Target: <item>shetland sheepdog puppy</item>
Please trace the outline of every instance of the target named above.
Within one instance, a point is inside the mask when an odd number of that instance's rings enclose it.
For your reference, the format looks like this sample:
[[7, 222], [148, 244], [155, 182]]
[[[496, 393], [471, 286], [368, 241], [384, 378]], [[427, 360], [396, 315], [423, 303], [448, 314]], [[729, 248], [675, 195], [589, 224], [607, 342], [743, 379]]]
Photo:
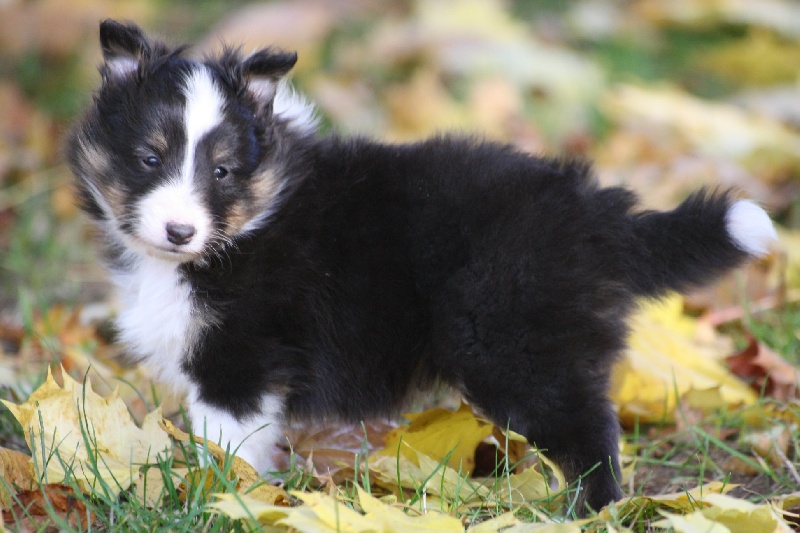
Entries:
[[227, 444], [262, 472], [269, 472], [282, 425], [297, 419], [361, 420], [395, 414], [410, 393], [434, 384], [450, 385], [487, 417], [524, 435], [557, 463], [571, 482], [580, 480], [579, 509], [598, 509], [619, 497], [618, 420], [607, 396], [611, 367], [626, 344], [626, 320], [639, 297], [651, 298], [707, 283], [752, 257], [762, 255], [776, 235], [768, 215], [758, 206], [724, 191], [699, 191], [669, 212], [642, 211], [633, 192], [620, 188], [601, 188], [588, 163], [530, 156], [509, 146], [468, 137], [443, 135], [412, 144], [386, 144], [365, 138], [316, 133], [314, 108], [282, 81], [297, 55], [268, 47], [246, 56], [233, 48], [200, 60], [145, 36], [139, 26], [107, 20], [100, 27], [102, 86], [68, 138], [67, 153], [82, 207], [99, 228], [105, 257], [123, 305], [117, 320], [121, 342], [159, 378], [184, 391], [193, 432]]

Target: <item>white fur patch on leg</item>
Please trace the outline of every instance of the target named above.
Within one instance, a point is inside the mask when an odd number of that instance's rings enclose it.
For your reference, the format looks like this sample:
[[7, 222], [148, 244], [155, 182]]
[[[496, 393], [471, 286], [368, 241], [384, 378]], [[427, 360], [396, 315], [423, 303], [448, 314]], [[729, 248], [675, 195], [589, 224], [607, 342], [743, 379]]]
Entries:
[[734, 203], [729, 209], [726, 216], [726, 227], [729, 234], [739, 248], [752, 256], [762, 256], [768, 253], [770, 244], [777, 240], [777, 234], [771, 220], [765, 211], [753, 201], [747, 200], [741, 200]]
[[231, 452], [248, 462], [261, 474], [275, 470], [273, 454], [282, 435], [281, 424], [282, 398], [273, 394], [263, 395], [261, 403], [261, 412], [250, 418], [238, 420], [227, 411], [209, 405], [197, 399], [196, 390], [189, 394], [189, 415], [194, 433], [220, 445], [223, 449], [229, 446]]

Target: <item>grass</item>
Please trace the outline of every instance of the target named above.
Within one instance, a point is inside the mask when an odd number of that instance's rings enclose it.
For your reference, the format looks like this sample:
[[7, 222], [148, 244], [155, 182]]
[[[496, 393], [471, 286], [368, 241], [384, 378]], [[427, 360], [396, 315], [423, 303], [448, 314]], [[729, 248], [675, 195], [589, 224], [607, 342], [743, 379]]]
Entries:
[[[209, 506], [217, 493], [236, 493], [236, 481], [230, 454], [218, 463], [212, 460], [204, 467], [199, 444], [191, 440], [186, 444], [176, 441], [174, 452], [147, 468], [157, 471], [164, 482], [160, 507], [149, 507], [132, 492], [118, 492], [110, 479], [102, 481], [92, 495], [84, 494], [85, 487], [77, 479], [75, 466], [60, 456], [49, 457], [66, 467], [67, 477], [61, 484], [72, 491], [68, 510], [52, 499], [62, 488], [43, 493], [44, 516], [35, 516], [24, 511], [24, 503], [15, 496], [18, 505], [14, 520], [16, 525], [35, 524], [35, 529], [57, 528], [62, 531], [249, 531], [248, 521], [234, 520], [214, 512]], [[741, 411], [710, 415], [700, 423], [673, 432], [668, 428], [636, 428], [625, 436], [628, 443], [636, 446], [636, 467], [626, 492], [632, 495], [654, 495], [670, 492], [681, 492], [710, 481], [721, 481], [724, 485], [745, 483], [731, 493], [757, 502], [796, 490], [798, 481], [791, 469], [754, 459], [739, 432], [747, 430]], [[501, 458], [486, 482], [493, 489], [483, 501], [475, 502], [476, 481], [461, 476], [455, 491], [440, 499], [432, 498], [426, 487], [441, 483], [447, 456], [415, 490], [400, 492], [399, 504], [416, 512], [435, 509], [456, 515], [466, 525], [475, 524], [514, 509], [519, 519], [534, 522], [551, 519], [575, 518], [570, 499], [552, 496], [536, 502], [497, 498], [501, 488], [509, 485], [509, 476], [515, 467]], [[646, 501], [642, 506], [617, 509], [606, 523], [615, 527], [626, 527], [636, 531], [652, 531], [652, 522], [660, 517], [658, 504]], [[357, 457], [352, 478], [339, 486], [341, 503], [357, 509], [355, 485], [380, 493], [381, 489], [371, 484], [368, 462], [369, 451], [366, 445]], [[321, 488], [293, 454], [291, 468], [282, 474], [286, 489], [309, 492]], [[732, 473], [725, 463], [735, 457], [752, 470], [747, 475]], [[102, 470], [102, 454], [89, 454], [88, 469], [97, 475]], [[800, 436], [795, 426], [787, 456], [800, 456]], [[86, 429], [90, 425], [81, 423], [82, 436], [88, 449], [96, 449], [94, 436]], [[175, 476], [175, 467], [187, 468], [185, 475]], [[5, 410], [0, 421], [6, 427], [8, 414]]]
[[[754, 454], [745, 437], [748, 433], [786, 424], [785, 417], [769, 415], [754, 428], [748, 420], [744, 409], [710, 414], [698, 422], [692, 412], [680, 412], [678, 426], [659, 424], [632, 427], [623, 437], [627, 445], [634, 449], [635, 465], [632, 478], [624, 481], [625, 494], [650, 496], [684, 491], [711, 481], [719, 481], [726, 485], [739, 485], [731, 494], [757, 503], [796, 491], [800, 479], [789, 461], [800, 456], [800, 434], [796, 426], [791, 427], [785, 462], [766, 462]], [[124, 530], [173, 531], [246, 531], [248, 524], [211, 512], [212, 494], [234, 492], [230, 457], [207, 468], [200, 467], [196, 446], [177, 444], [177, 453], [148, 468], [156, 470], [165, 481], [162, 505], [156, 509], [149, 507], [131, 493], [116, 494], [109, 486], [91, 496], [83, 493], [77, 481], [68, 477], [64, 484], [73, 490], [72, 501], [92, 517], [91, 524], [75, 520], [77, 510], [65, 511], [46, 499], [45, 516], [17, 515], [13, 520], [33, 521], [40, 530], [49, 525], [65, 531], [113, 531]], [[488, 478], [493, 491], [479, 502], [472, 499], [476, 491], [476, 481], [463, 477], [449, 498], [433, 499], [423, 483], [410, 491], [401, 491], [397, 504], [418, 511], [425, 509], [439, 509], [456, 516], [466, 525], [479, 523], [509, 510], [515, 510], [519, 519], [532, 521], [575, 519], [572, 497], [558, 498], [554, 495], [537, 502], [497, 498], [498, 490], [509, 485], [509, 473], [515, 469], [500, 457]], [[800, 313], [796, 307], [789, 306], [748, 320], [745, 327], [765, 343], [774, 343], [783, 356], [792, 357]], [[651, 524], [661, 518], [657, 502], [645, 502], [641, 506], [617, 509], [606, 523], [617, 528], [626, 527], [636, 531], [655, 531]], [[356, 485], [381, 495], [381, 488], [373, 484], [368, 465], [369, 451], [365, 437], [363, 448], [356, 458], [352, 477], [337, 487], [346, 505], [354, 506]], [[282, 475], [287, 489], [307, 492], [321, 489], [320, 482], [309, 475], [299, 457], [292, 455], [292, 467]], [[0, 411], [0, 432], [7, 447], [25, 449], [19, 426], [6, 409]], [[33, 388], [19, 385], [4, 391], [6, 396], [16, 402], [24, 400]], [[763, 400], [763, 406], [782, 405], [793, 412], [794, 420], [800, 419], [800, 405]], [[428, 478], [429, 484], [441, 484], [446, 456]], [[188, 473], [181, 482], [172, 475], [173, 467], [187, 465]], [[91, 445], [91, 434], [83, 437]]]

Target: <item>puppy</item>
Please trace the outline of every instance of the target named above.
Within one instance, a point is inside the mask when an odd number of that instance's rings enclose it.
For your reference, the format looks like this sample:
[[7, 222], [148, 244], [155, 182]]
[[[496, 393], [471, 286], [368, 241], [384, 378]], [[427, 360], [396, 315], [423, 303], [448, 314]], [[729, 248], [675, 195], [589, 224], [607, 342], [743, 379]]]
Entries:
[[650, 298], [710, 282], [753, 256], [764, 254], [775, 233], [767, 214], [755, 204], [724, 193], [699, 191], [670, 212], [637, 211], [637, 196], [623, 188], [601, 188], [587, 163], [529, 156], [509, 146], [455, 136], [441, 136], [410, 145], [316, 134], [313, 108], [281, 81], [297, 60], [295, 54], [267, 48], [245, 57], [233, 49], [200, 61], [186, 57], [184, 50], [149, 40], [137, 26], [107, 20], [100, 25], [102, 87], [69, 136], [67, 151], [82, 207], [100, 228], [105, 257], [125, 306], [117, 319], [122, 343], [159, 378], [186, 392], [193, 432], [221, 440], [263, 472], [271, 469], [270, 454], [284, 423], [300, 418], [359, 420], [396, 413], [410, 392], [439, 382], [453, 387], [489, 418], [524, 435], [560, 465], [570, 482], [582, 479], [578, 502], [582, 513], [619, 499], [618, 422], [607, 394], [611, 366], [625, 346], [626, 320], [639, 297]]

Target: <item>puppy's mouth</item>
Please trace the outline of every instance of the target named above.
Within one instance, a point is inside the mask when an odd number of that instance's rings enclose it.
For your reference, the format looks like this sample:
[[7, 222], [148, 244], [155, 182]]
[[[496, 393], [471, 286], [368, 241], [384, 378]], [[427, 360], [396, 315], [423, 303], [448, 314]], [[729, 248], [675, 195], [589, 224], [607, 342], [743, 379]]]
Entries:
[[135, 239], [140, 248], [148, 255], [154, 257], [174, 262], [183, 263], [193, 261], [202, 255], [201, 253], [188, 250], [178, 245], [158, 244], [153, 243], [139, 237]]

